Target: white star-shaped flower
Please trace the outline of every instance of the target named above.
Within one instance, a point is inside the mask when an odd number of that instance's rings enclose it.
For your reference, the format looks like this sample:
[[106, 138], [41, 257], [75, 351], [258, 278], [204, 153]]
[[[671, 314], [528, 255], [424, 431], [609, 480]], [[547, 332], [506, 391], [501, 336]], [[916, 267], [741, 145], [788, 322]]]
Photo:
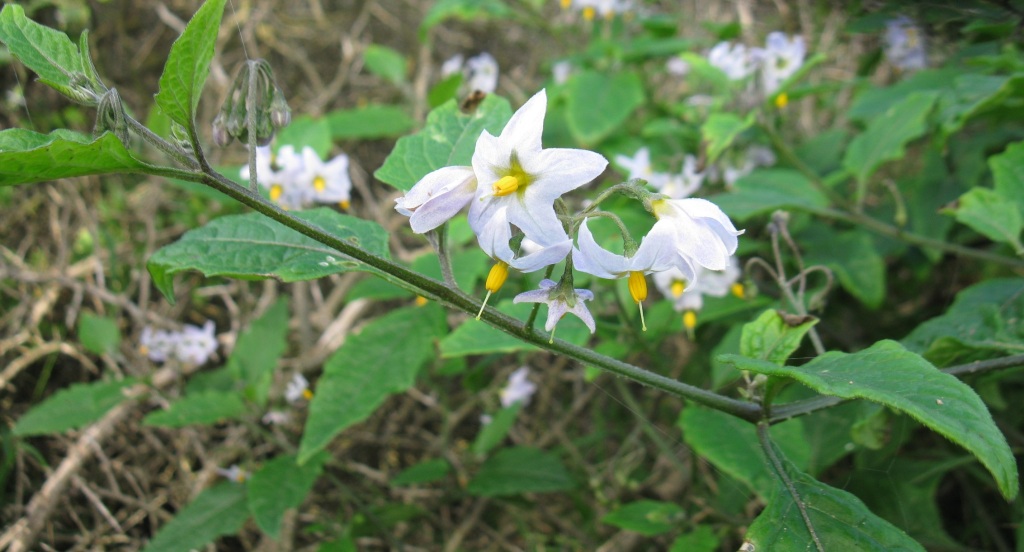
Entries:
[[546, 331], [553, 332], [549, 341], [553, 341], [555, 328], [560, 319], [567, 313], [573, 314], [582, 320], [593, 334], [596, 330], [596, 325], [593, 317], [587, 308], [584, 302], [594, 299], [593, 293], [586, 289], [578, 289], [568, 290], [562, 288], [552, 280], [544, 279], [539, 284], [540, 289], [522, 293], [513, 298], [513, 303], [531, 302], [538, 303], [546, 303], [548, 307], [548, 314], [545, 326]]
[[709, 51], [707, 58], [710, 64], [724, 72], [730, 80], [741, 80], [751, 75], [757, 67], [751, 51], [743, 44], [732, 44], [728, 42], [720, 42]]
[[722, 297], [728, 295], [741, 275], [740, 266], [735, 257], [731, 257], [725, 270], [715, 271], [699, 267], [695, 275], [690, 277], [674, 268], [663, 272], [653, 274], [655, 285], [663, 295], [673, 301], [674, 309], [678, 312], [689, 310], [697, 311], [703, 307], [703, 296]]
[[674, 265], [685, 273], [691, 275], [695, 273], [694, 264], [713, 270], [723, 270], [727, 267], [730, 256], [735, 253], [738, 243], [737, 237], [744, 232], [737, 230], [730, 219], [720, 208], [709, 201], [697, 198], [687, 199], [659, 199], [651, 202], [652, 211], [658, 219], [645, 240], [655, 239], [662, 243], [668, 243], [674, 254]]
[[309, 381], [300, 373], [295, 373], [293, 377], [286, 386], [285, 395], [286, 400], [290, 403], [295, 403], [303, 399], [310, 400], [313, 398], [313, 394], [309, 387]]
[[322, 161], [319, 156], [313, 148], [307, 146], [302, 149], [303, 168], [302, 179], [312, 189], [311, 196], [312, 201], [327, 203], [337, 203], [344, 209], [348, 209], [350, 205], [352, 183], [349, 173], [349, 157], [343, 153], [326, 162]]
[[514, 371], [510, 376], [506, 385], [500, 391], [499, 396], [502, 407], [506, 408], [516, 403], [528, 404], [532, 396], [537, 390], [536, 385], [529, 381], [529, 367], [523, 366]]
[[761, 72], [764, 94], [769, 95], [777, 91], [781, 84], [798, 70], [803, 64], [806, 53], [806, 47], [802, 36], [789, 37], [784, 33], [776, 31], [768, 34], [766, 41], [766, 48], [757, 52], [761, 62]]

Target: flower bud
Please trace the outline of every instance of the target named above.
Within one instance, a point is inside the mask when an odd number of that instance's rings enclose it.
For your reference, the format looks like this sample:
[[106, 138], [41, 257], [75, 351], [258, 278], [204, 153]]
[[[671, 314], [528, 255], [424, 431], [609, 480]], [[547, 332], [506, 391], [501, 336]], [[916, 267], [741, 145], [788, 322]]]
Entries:
[[224, 115], [223, 113], [219, 113], [214, 119], [212, 125], [212, 139], [215, 144], [220, 147], [224, 147], [230, 144], [233, 139], [227, 128]]
[[104, 132], [109, 131], [115, 134], [123, 144], [128, 145], [130, 137], [123, 105], [116, 89], [109, 89], [100, 99], [97, 106], [97, 116], [94, 128], [94, 133], [98, 135]]
[[232, 84], [227, 97], [214, 123], [214, 141], [218, 143], [227, 142], [233, 137], [244, 143], [249, 143], [249, 132], [254, 133], [254, 141], [259, 145], [267, 145], [272, 140], [275, 130], [288, 124], [291, 117], [289, 108], [283, 94], [276, 84], [270, 65], [264, 59], [246, 61], [240, 68]]

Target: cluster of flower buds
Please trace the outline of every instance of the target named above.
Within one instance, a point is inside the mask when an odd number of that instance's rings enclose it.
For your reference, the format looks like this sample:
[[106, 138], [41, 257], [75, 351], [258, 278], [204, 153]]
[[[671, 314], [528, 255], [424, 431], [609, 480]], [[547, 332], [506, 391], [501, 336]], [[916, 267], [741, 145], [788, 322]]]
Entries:
[[[267, 190], [271, 199], [286, 209], [299, 209], [306, 208], [316, 203], [334, 203], [347, 210], [350, 206], [352, 182], [349, 173], [349, 158], [343, 152], [327, 162], [323, 161], [313, 148], [307, 146], [297, 153], [291, 145], [285, 145], [274, 154], [269, 146], [256, 148], [256, 181]], [[241, 178], [247, 181], [250, 177], [249, 166], [244, 166], [240, 172]]]
[[[510, 267], [528, 273], [565, 261], [565, 271], [560, 281], [543, 280], [539, 289], [518, 295], [514, 302], [543, 302], [549, 306], [545, 328], [552, 333], [559, 319], [568, 312], [577, 315], [593, 331], [597, 328], [584, 302], [595, 298], [590, 290], [573, 288], [573, 270], [608, 279], [628, 278], [630, 293], [639, 308], [643, 325], [642, 303], [647, 297], [646, 275], [676, 268], [692, 283], [697, 279], [698, 269], [725, 270], [737, 246], [737, 238], [741, 233], [717, 206], [701, 198], [676, 199], [648, 190], [642, 181], [634, 180], [611, 187], [576, 215], [570, 215], [560, 196], [590, 182], [605, 171], [607, 160], [595, 152], [576, 149], [542, 149], [541, 140], [548, 97], [542, 89], [513, 115], [497, 138], [484, 130], [477, 140], [471, 166], [443, 167], [424, 176], [406, 195], [396, 200], [396, 210], [409, 217], [412, 230], [422, 234], [438, 227], [469, 205], [468, 220], [480, 246], [495, 262], [486, 280], [487, 299], [505, 283]], [[600, 203], [616, 191], [638, 199], [657, 221], [638, 245], [615, 214], [598, 210]], [[601, 216], [616, 222], [622, 232], [624, 255], [618, 255], [600, 247], [589, 230], [588, 218]], [[526, 253], [526, 239], [537, 246]], [[578, 232], [578, 247], [574, 247], [572, 236]]]
[[256, 144], [262, 146], [269, 144], [276, 130], [285, 126], [290, 122], [291, 114], [288, 104], [274, 77], [269, 63], [262, 59], [244, 61], [229, 90], [227, 98], [213, 121], [213, 140], [219, 146], [226, 146], [236, 137], [241, 143], [249, 143], [250, 126], [254, 134]]
[[140, 352], [155, 362], [163, 362], [173, 359], [186, 364], [203, 365], [216, 350], [218, 345], [214, 331], [215, 327], [213, 321], [207, 321], [202, 327], [187, 325], [180, 331], [156, 330], [149, 326], [144, 328], [140, 337]]
[[905, 16], [900, 16], [886, 22], [885, 45], [885, 54], [890, 63], [900, 70], [911, 71], [927, 68], [927, 56], [923, 34], [911, 19]]
[[[760, 77], [758, 83], [763, 97], [769, 97], [776, 93], [783, 82], [797, 72], [804, 62], [806, 51], [805, 43], [801, 36], [790, 37], [784, 33], [776, 31], [768, 34], [764, 48], [746, 46], [738, 43], [722, 42], [713, 47], [709, 52], [707, 57], [710, 64], [719, 69], [731, 80], [744, 80], [756, 74]], [[789, 99], [785, 94], [781, 94], [774, 99], [779, 108], [784, 107]]]

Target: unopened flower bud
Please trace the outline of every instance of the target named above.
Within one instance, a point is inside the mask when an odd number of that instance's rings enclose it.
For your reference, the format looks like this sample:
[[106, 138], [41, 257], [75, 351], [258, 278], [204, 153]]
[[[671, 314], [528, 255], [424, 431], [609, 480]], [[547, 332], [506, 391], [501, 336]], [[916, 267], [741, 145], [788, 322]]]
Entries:
[[223, 113], [219, 113], [214, 119], [212, 125], [212, 139], [215, 144], [220, 147], [224, 147], [230, 144], [233, 138], [228, 131], [226, 121]]
[[130, 138], [125, 114], [122, 102], [116, 89], [110, 89], [100, 98], [97, 108], [97, 116], [94, 128], [94, 133], [98, 135], [104, 132], [109, 131], [113, 133], [120, 139], [123, 144], [127, 145]]
[[274, 99], [271, 105], [271, 122], [275, 128], [282, 128], [290, 123], [291, 119], [291, 111], [283, 94], [280, 89], [275, 87]]
[[233, 82], [228, 95], [214, 123], [214, 140], [217, 141], [224, 137], [217, 134], [224, 132], [231, 138], [235, 138], [244, 143], [249, 143], [249, 133], [254, 133], [254, 142], [258, 145], [267, 145], [272, 140], [275, 130], [284, 126], [290, 121], [290, 109], [274, 78], [270, 65], [266, 60], [247, 60], [241, 67]]

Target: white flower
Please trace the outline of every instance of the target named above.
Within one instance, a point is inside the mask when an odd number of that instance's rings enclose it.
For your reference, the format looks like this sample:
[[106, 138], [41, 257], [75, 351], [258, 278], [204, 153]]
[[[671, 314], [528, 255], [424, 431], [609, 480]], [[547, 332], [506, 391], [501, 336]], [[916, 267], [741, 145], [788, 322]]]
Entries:
[[679, 56], [672, 56], [666, 63], [666, 71], [671, 75], [679, 77], [686, 76], [690, 70], [690, 64]]
[[154, 362], [164, 362], [175, 355], [175, 350], [177, 346], [178, 334], [163, 330], [155, 330], [149, 326], [144, 327], [139, 339], [140, 348], [140, 352]]
[[903, 15], [886, 22], [885, 47], [885, 54], [890, 62], [899, 69], [909, 71], [927, 68], [927, 56], [923, 34], [910, 18]]
[[637, 178], [645, 180], [656, 189], [660, 189], [670, 178], [668, 174], [654, 171], [650, 158], [650, 152], [648, 147], [642, 147], [636, 151], [632, 157], [621, 155], [616, 155], [614, 161], [619, 167], [628, 171], [627, 179], [633, 179]]
[[772, 32], [767, 36], [765, 49], [757, 51], [761, 62], [761, 72], [764, 94], [769, 95], [777, 91], [782, 82], [794, 74], [803, 64], [806, 51], [803, 36], [788, 37], [784, 32]]
[[462, 71], [464, 56], [461, 54], [456, 54], [444, 62], [441, 67], [440, 72], [442, 78], [448, 77]]
[[735, 257], [731, 257], [729, 262], [725, 269], [720, 271], [714, 271], [699, 267], [695, 275], [691, 278], [676, 269], [655, 273], [653, 277], [656, 286], [663, 295], [673, 301], [674, 309], [678, 312], [689, 310], [696, 311], [702, 309], [704, 296], [720, 297], [726, 296], [731, 290], [741, 275], [740, 266]]
[[725, 73], [730, 80], [743, 80], [752, 74], [757, 67], [751, 51], [745, 46], [741, 44], [732, 44], [728, 42], [720, 42], [711, 49], [708, 54], [708, 62]]
[[688, 275], [694, 274], [694, 264], [713, 270], [723, 270], [727, 267], [729, 258], [736, 250], [738, 243], [737, 237], [744, 232], [737, 230], [730, 219], [715, 205], [709, 201], [697, 198], [687, 199], [660, 199], [651, 202], [652, 211], [658, 219], [645, 240], [651, 239], [655, 234], [659, 241], [668, 241], [675, 254], [674, 265]]
[[285, 395], [286, 400], [290, 403], [295, 403], [303, 399], [307, 400], [311, 400], [313, 396], [312, 392], [309, 388], [309, 381], [300, 373], [295, 373], [293, 377], [286, 386]]
[[691, 155], [687, 155], [684, 159], [684, 164], [680, 173], [669, 175], [662, 183], [658, 191], [668, 196], [673, 199], [681, 199], [689, 197], [700, 189], [705, 177], [705, 173], [697, 172], [697, 158]]
[[496, 60], [488, 52], [484, 52], [476, 56], [466, 60], [465, 69], [465, 77], [468, 89], [471, 91], [479, 91], [488, 94], [492, 93], [496, 90], [499, 74], [499, 69]]
[[548, 314], [545, 326], [546, 331], [552, 332], [550, 341], [553, 341], [555, 328], [560, 319], [567, 313], [573, 314], [580, 318], [593, 334], [596, 330], [596, 324], [584, 302], [593, 299], [595, 295], [589, 290], [583, 289], [565, 290], [552, 280], [544, 279], [539, 284], [540, 289], [522, 293], [513, 298], [513, 303], [529, 302], [544, 303], [548, 304]]
[[[256, 161], [257, 181], [259, 185], [268, 190], [270, 198], [286, 209], [300, 209], [312, 202], [312, 190], [308, 180], [302, 177], [305, 169], [303, 156], [298, 154], [290, 144], [280, 148], [275, 156], [269, 146], [258, 148]], [[241, 179], [249, 180], [249, 167], [245, 164], [240, 171]]]
[[215, 335], [215, 329], [213, 321], [207, 321], [203, 327], [185, 325], [178, 339], [175, 349], [175, 356], [183, 362], [196, 365], [204, 364], [216, 350], [218, 345]]
[[346, 210], [350, 204], [352, 183], [348, 172], [349, 166], [348, 156], [343, 153], [338, 155], [328, 162], [324, 163], [312, 147], [307, 146], [302, 149], [303, 170], [299, 179], [312, 189], [310, 196], [310, 200], [325, 203], [336, 203]]
[[555, 63], [552, 67], [552, 71], [554, 83], [560, 85], [565, 83], [574, 69], [573, 65], [568, 60], [563, 60]]
[[410, 217], [410, 225], [414, 232], [424, 233], [436, 228], [456, 215], [476, 194], [477, 180], [472, 167], [459, 166], [441, 168], [426, 175], [403, 196], [397, 199], [395, 209], [400, 213]]
[[283, 425], [288, 423], [291, 417], [289, 413], [285, 411], [271, 410], [264, 415], [261, 420], [264, 424], [273, 425]]
[[228, 469], [217, 467], [216, 469], [217, 473], [226, 478], [237, 483], [244, 483], [249, 478], [250, 474], [245, 470], [236, 465], [233, 465]]
[[586, 184], [601, 174], [608, 162], [598, 153], [578, 149], [542, 148], [541, 137], [547, 102], [545, 91], [541, 90], [514, 114], [498, 137], [482, 131], [471, 162], [479, 184], [475, 198], [470, 205], [469, 222], [486, 252], [493, 257], [498, 257], [495, 250], [487, 247], [501, 243], [501, 236], [512, 233], [506, 226], [514, 224], [530, 239], [545, 247], [567, 240], [567, 236], [553, 206], [555, 200], [565, 193]]
[[537, 386], [528, 380], [529, 368], [524, 366], [514, 371], [509, 378], [506, 386], [501, 389], [499, 396], [503, 408], [507, 408], [518, 402], [524, 405], [528, 404], [532, 396], [536, 392]]

